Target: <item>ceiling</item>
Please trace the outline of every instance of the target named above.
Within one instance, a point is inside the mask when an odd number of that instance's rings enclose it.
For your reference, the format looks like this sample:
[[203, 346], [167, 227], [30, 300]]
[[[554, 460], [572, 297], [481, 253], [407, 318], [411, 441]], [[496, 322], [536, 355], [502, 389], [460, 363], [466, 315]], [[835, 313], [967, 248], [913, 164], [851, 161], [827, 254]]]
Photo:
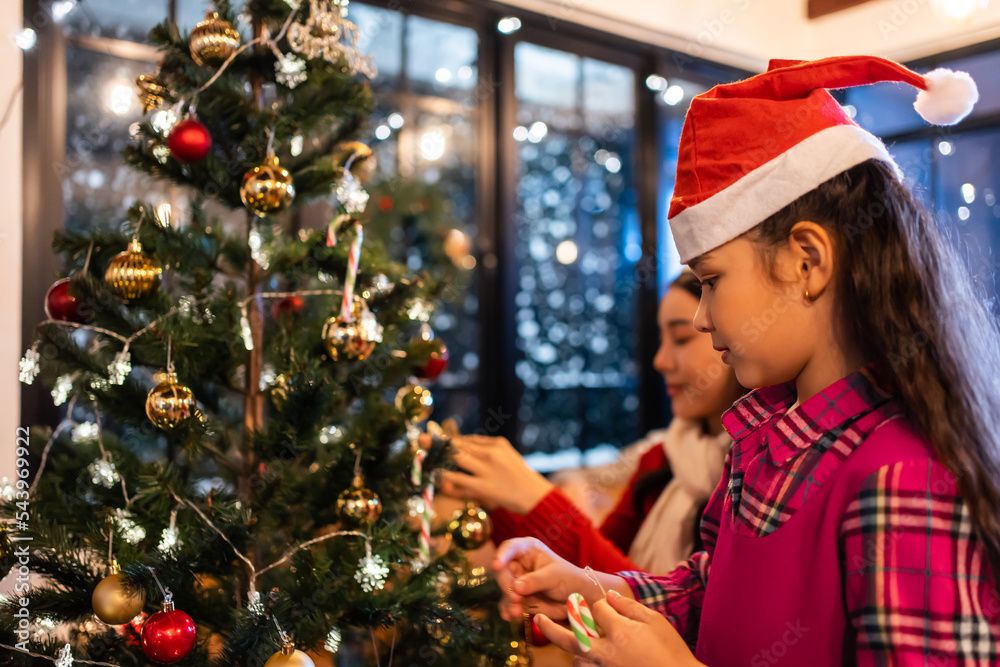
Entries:
[[599, 0], [503, 0], [507, 4], [549, 15], [552, 30], [558, 31], [561, 22], [579, 23], [694, 55], [756, 71], [763, 70], [771, 57], [808, 59], [855, 53], [868, 53], [905, 61], [1000, 37], [1000, 0], [992, 0], [985, 9], [965, 20], [946, 19], [933, 5], [956, 0], [875, 0], [815, 19], [807, 19], [806, 0], [621, 0], [612, 3]]

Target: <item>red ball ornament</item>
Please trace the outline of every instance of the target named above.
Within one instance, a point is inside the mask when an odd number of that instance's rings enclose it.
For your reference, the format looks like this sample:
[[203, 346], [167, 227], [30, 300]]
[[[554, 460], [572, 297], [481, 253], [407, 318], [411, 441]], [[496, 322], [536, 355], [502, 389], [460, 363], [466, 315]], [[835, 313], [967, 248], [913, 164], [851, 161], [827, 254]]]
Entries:
[[176, 123], [171, 130], [167, 140], [167, 145], [173, 158], [182, 163], [191, 163], [199, 161], [206, 157], [212, 147], [212, 139], [206, 127], [193, 119], [188, 119]]
[[534, 614], [531, 617], [531, 645], [535, 647], [542, 647], [552, 643], [541, 631], [538, 626]]
[[444, 343], [436, 339], [434, 342], [437, 347], [431, 354], [427, 362], [422, 366], [415, 369], [415, 374], [422, 379], [434, 381], [447, 369], [449, 358], [449, 353]]
[[272, 308], [272, 313], [275, 320], [279, 320], [288, 315], [295, 315], [301, 313], [304, 307], [304, 303], [303, 299], [297, 296], [290, 296], [277, 301]]
[[63, 278], [54, 283], [46, 293], [44, 304], [45, 313], [49, 319], [68, 322], [82, 323], [84, 318], [80, 315], [76, 298], [69, 294], [70, 278]]
[[193, 620], [188, 614], [174, 609], [173, 602], [165, 602], [162, 611], [155, 613], [144, 622], [141, 632], [142, 649], [146, 656], [156, 662], [164, 664], [174, 663], [185, 657], [192, 649], [196, 642], [196, 629]]

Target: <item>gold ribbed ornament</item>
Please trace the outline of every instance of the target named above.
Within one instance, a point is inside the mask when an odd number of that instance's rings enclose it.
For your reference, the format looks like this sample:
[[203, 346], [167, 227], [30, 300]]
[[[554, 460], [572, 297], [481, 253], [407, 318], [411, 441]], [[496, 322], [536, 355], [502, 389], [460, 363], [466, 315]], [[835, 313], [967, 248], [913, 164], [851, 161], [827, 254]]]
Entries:
[[281, 166], [277, 157], [272, 155], [262, 164], [255, 167], [244, 175], [243, 181], [240, 192], [243, 203], [252, 212], [259, 216], [264, 216], [278, 212], [288, 207], [294, 199], [295, 189], [289, 172]]
[[431, 392], [421, 385], [411, 383], [401, 388], [395, 398], [395, 405], [404, 415], [407, 420], [415, 422], [424, 421], [431, 416], [433, 409], [433, 398]]
[[158, 80], [157, 75], [153, 74], [141, 74], [136, 80], [136, 84], [139, 90], [138, 97], [142, 105], [143, 112], [147, 113], [153, 109], [159, 108], [163, 103], [168, 91]]
[[108, 288], [120, 298], [127, 302], [139, 299], [155, 291], [159, 286], [162, 269], [153, 259], [143, 253], [142, 244], [134, 237], [127, 250], [120, 253], [112, 259], [105, 273], [105, 281]]
[[104, 622], [111, 625], [119, 625], [127, 623], [141, 612], [145, 603], [145, 592], [140, 589], [129, 589], [124, 586], [122, 576], [116, 562], [112, 562], [109, 568], [108, 576], [98, 583], [92, 595], [92, 604], [95, 614]]
[[333, 163], [335, 168], [343, 171], [348, 162], [352, 157], [350, 172], [356, 180], [363, 184], [368, 182], [374, 176], [377, 165], [376, 159], [370, 147], [358, 140], [338, 143], [333, 150]]
[[190, 52], [193, 60], [199, 65], [210, 63], [218, 64], [223, 62], [236, 50], [240, 47], [241, 39], [239, 34], [228, 21], [221, 20], [217, 12], [208, 11], [204, 20], [198, 23], [192, 31], [190, 39]]
[[196, 411], [194, 396], [189, 388], [179, 383], [176, 373], [168, 372], [165, 380], [157, 385], [148, 393], [146, 403], [146, 413], [149, 419], [158, 427], [164, 430], [170, 430], [176, 427], [194, 415]]

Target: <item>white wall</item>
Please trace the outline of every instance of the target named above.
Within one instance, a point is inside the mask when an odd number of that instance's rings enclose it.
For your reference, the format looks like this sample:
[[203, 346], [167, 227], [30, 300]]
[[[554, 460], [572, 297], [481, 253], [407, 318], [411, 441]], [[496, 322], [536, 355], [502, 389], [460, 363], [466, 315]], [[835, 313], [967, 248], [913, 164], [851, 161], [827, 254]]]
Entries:
[[[21, 348], [22, 232], [22, 94], [17, 92], [11, 113], [0, 133], [0, 154], [5, 162], [3, 190], [7, 195], [3, 202], [3, 217], [0, 221], [0, 314], [0, 381], [0, 477], [14, 478], [14, 460], [15, 430], [20, 421], [20, 392], [18, 362], [23, 352]], [[10, 37], [22, 28], [22, 3], [18, 0], [1, 0], [0, 5], [0, 60], [4, 65], [0, 70], [0, 118], [20, 85], [22, 73], [22, 53]]]
[[505, 0], [507, 4], [543, 13], [551, 17], [550, 24], [555, 31], [562, 22], [575, 22], [710, 59], [754, 70], [762, 70], [772, 57], [812, 59], [834, 55], [868, 53], [906, 60], [933, 54], [1000, 36], [1000, 0], [992, 0], [985, 11], [973, 19], [958, 23], [943, 19], [931, 6], [932, 0], [879, 0], [814, 20], [806, 18], [806, 0], [621, 0], [615, 3], [604, 0]]

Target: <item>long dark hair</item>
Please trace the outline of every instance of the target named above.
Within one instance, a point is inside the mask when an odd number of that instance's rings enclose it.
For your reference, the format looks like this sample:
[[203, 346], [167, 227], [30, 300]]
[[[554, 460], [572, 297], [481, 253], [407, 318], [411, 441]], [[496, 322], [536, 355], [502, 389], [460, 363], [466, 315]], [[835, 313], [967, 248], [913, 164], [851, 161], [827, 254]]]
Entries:
[[995, 431], [1000, 427], [1000, 335], [981, 295], [976, 295], [969, 272], [930, 216], [884, 162], [869, 160], [834, 177], [747, 232], [747, 238], [756, 243], [775, 280], [773, 261], [778, 247], [786, 243], [793, 226], [804, 219], [822, 225], [834, 238], [839, 269], [835, 286], [838, 313], [881, 387], [901, 400], [907, 418], [922, 429], [942, 462], [955, 477], [1000, 588], [1000, 449]]
[[[648, 498], [653, 495], [658, 496], [672, 477], [672, 472], [669, 463], [657, 469], [649, 471], [640, 476], [636, 481], [633, 494], [633, 502], [636, 513], [640, 516], [645, 515], [645, 504]], [[679, 288], [689, 293], [696, 299], [701, 300], [701, 284], [695, 274], [688, 269], [684, 269], [678, 277], [671, 282], [668, 289]]]

